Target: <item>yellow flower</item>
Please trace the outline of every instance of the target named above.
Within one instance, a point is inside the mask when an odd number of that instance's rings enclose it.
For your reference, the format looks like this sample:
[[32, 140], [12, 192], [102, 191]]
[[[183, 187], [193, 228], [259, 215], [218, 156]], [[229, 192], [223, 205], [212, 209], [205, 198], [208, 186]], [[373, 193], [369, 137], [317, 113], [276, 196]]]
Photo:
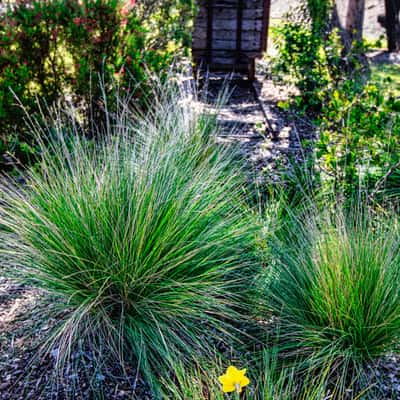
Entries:
[[229, 366], [226, 371], [226, 373], [218, 378], [219, 381], [222, 385], [222, 389], [224, 393], [236, 391], [237, 393], [241, 393], [243, 387], [249, 384], [250, 380], [245, 376], [246, 369], [239, 370], [233, 366]]

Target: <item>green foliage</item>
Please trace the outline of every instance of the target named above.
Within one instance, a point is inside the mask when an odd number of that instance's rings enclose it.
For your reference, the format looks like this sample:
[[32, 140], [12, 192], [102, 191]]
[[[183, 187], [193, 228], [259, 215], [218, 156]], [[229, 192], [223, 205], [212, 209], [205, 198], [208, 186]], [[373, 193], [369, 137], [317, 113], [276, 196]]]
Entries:
[[303, 377], [303, 385], [299, 385], [298, 372], [295, 368], [282, 366], [279, 360], [279, 354], [275, 348], [269, 348], [251, 356], [254, 358], [245, 363], [243, 358], [232, 363], [218, 359], [207, 362], [200, 362], [197, 368], [186, 368], [180, 363], [174, 364], [175, 379], [165, 379], [163, 383], [165, 390], [164, 398], [169, 398], [179, 400], [221, 400], [236, 397], [223, 395], [218, 378], [229, 365], [236, 365], [247, 369], [246, 373], [250, 379], [250, 384], [244, 388], [241, 397], [253, 400], [323, 400], [333, 393], [328, 388], [326, 380], [326, 371], [324, 370], [317, 374]]
[[[343, 40], [344, 33], [336, 29], [331, 30], [327, 29], [329, 3], [316, 1], [302, 4], [290, 15], [279, 30], [278, 41], [279, 54], [274, 65], [276, 75], [285, 81], [293, 84], [298, 90], [298, 94], [286, 104], [281, 104], [282, 107], [294, 106], [297, 112], [306, 114], [315, 124], [318, 137], [315, 143], [315, 173], [323, 184], [332, 185], [334, 189], [350, 197], [362, 191], [366, 196], [387, 190], [393, 194], [399, 192], [400, 182], [396, 179], [399, 168], [399, 151], [400, 136], [399, 113], [400, 109], [396, 93], [389, 89], [387, 83], [378, 81], [375, 77], [369, 78], [362, 55], [365, 51], [364, 45], [355, 41], [348, 50]], [[317, 11], [326, 6], [325, 11]]]
[[371, 65], [371, 79], [379, 83], [385, 91], [390, 91], [395, 97], [399, 97], [400, 93], [400, 65], [396, 64], [392, 64], [383, 62], [379, 62]]
[[[29, 114], [38, 113], [39, 109], [37, 97], [49, 105], [60, 98], [66, 98], [83, 108], [82, 112], [99, 119], [102, 94], [99, 89], [99, 74], [102, 74], [102, 88], [108, 96], [115, 86], [111, 83], [116, 80], [122, 91], [130, 91], [133, 103], [144, 107], [152, 73], [161, 76], [170, 68], [172, 59], [187, 49], [189, 39], [177, 28], [177, 24], [190, 23], [193, 9], [191, 1], [164, 1], [162, 19], [158, 8], [154, 9], [145, 2], [139, 6], [128, 0], [25, 0], [17, 3], [0, 17], [0, 140], [2, 147], [25, 161], [29, 158], [31, 148], [31, 138], [25, 127], [23, 120], [24, 112], [14, 104], [16, 95]], [[172, 14], [172, 9], [176, 10], [178, 17]], [[30, 149], [26, 155], [25, 145]], [[134, 89], [140, 83], [140, 89]]]
[[[379, 216], [356, 210], [361, 206], [356, 204], [351, 214], [345, 215], [336, 207], [331, 211], [318, 212], [315, 208], [311, 213], [305, 212], [300, 216], [291, 215], [286, 221], [285, 228], [279, 230], [272, 243], [271, 258], [271, 271], [266, 274], [266, 285], [264, 291], [268, 311], [264, 318], [277, 317], [280, 335], [279, 340], [286, 360], [292, 360], [300, 370], [316, 373], [329, 366], [328, 381], [338, 391], [334, 398], [343, 399], [345, 389], [358, 389], [362, 384], [364, 363], [384, 354], [396, 345], [400, 332], [400, 282], [399, 221], [397, 216]], [[371, 382], [364, 382], [368, 387]]]
[[311, 0], [302, 2], [287, 15], [281, 26], [277, 28], [276, 45], [279, 53], [273, 61], [273, 71], [276, 78], [289, 81], [299, 89], [300, 95], [297, 100], [297, 105], [303, 107], [312, 109], [320, 107], [322, 92], [330, 82], [331, 78], [326, 62], [327, 54], [326, 50], [333, 46], [325, 46], [327, 21], [328, 17], [329, 2], [325, 0]]
[[279, 54], [278, 58], [275, 62], [273, 71], [275, 76], [284, 75], [283, 79], [288, 80], [297, 86], [301, 94], [299, 98], [302, 102], [307, 100], [308, 106], [318, 106], [321, 100], [319, 97], [319, 91], [327, 85], [327, 79], [326, 72], [323, 68], [318, 52], [320, 45], [320, 38], [312, 33], [309, 28], [297, 23], [286, 23], [280, 28], [278, 28], [278, 37], [277, 46]]
[[311, 28], [312, 32], [316, 35], [321, 35], [325, 32], [327, 25], [332, 3], [331, 0], [308, 0], [305, 2], [310, 20]]
[[372, 82], [368, 84], [359, 92], [355, 92], [351, 81], [343, 84], [334, 91], [331, 98], [326, 101], [318, 120], [320, 135], [316, 145], [316, 154], [323, 172], [334, 181], [334, 187], [342, 189], [346, 195], [350, 196], [357, 190], [362, 190], [368, 193], [372, 191], [378, 181], [383, 180], [379, 185], [390, 190], [396, 187], [400, 187], [400, 183], [392, 180], [393, 174], [399, 168], [398, 164], [400, 160], [400, 102], [380, 84]]
[[[1, 223], [14, 235], [2, 237], [3, 254], [8, 254], [30, 282], [58, 296], [66, 311], [63, 318], [58, 318], [54, 340], [59, 347], [59, 366], [70, 355], [77, 342], [86, 342], [107, 360], [110, 356], [138, 366], [156, 391], [156, 377], [172, 375], [174, 362], [192, 366], [199, 357], [213, 355], [213, 342], [234, 333], [233, 326], [247, 314], [244, 300], [255, 269], [253, 242], [257, 226], [244, 204], [241, 174], [229, 149], [215, 145], [215, 118], [197, 114], [186, 97], [163, 87], [164, 97], [155, 99], [157, 106], [150, 115], [139, 123], [129, 114], [127, 105], [119, 99], [114, 100], [122, 106], [117, 114], [108, 114], [109, 136], [99, 144], [88, 142], [59, 116], [49, 127], [55, 132], [48, 145], [40, 144], [43, 160], [40, 171], [30, 171], [25, 187], [4, 188], [1, 199]], [[67, 143], [63, 138], [68, 129], [74, 132]]]
[[310, 101], [305, 105], [312, 106], [317, 105], [317, 99], [309, 98], [310, 95], [315, 95], [328, 84], [329, 78], [328, 72], [326, 69], [326, 55], [323, 50], [329, 46], [324, 46], [330, 6], [329, 0], [309, 0], [302, 2], [288, 13], [282, 25], [277, 28], [276, 43], [278, 50], [278, 55], [274, 62], [274, 72], [277, 76], [284, 74], [285, 79], [290, 77], [292, 82], [299, 88], [303, 101]]
[[344, 32], [331, 26], [330, 16], [331, 8], [331, 2], [326, 0], [310, 0], [302, 2], [288, 13], [283, 23], [277, 30], [276, 43], [278, 54], [273, 61], [273, 71], [276, 79], [293, 84], [298, 90], [299, 94], [295, 99], [295, 106], [300, 110], [314, 113], [319, 112], [335, 88], [343, 82], [351, 79], [356, 85], [362, 84], [365, 67], [362, 56], [365, 51], [364, 44], [356, 41], [347, 45]]

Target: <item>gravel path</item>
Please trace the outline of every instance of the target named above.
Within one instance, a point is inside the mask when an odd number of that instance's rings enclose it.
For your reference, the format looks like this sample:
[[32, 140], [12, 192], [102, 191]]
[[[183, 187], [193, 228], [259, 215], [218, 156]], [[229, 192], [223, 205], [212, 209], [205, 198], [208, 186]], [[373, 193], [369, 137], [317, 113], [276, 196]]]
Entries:
[[207, 88], [208, 94], [206, 107], [214, 100], [222, 88], [227, 86], [227, 90], [230, 95], [227, 102], [221, 109], [219, 113], [219, 120], [223, 129], [219, 140], [224, 143], [231, 143], [239, 145], [240, 153], [250, 174], [252, 180], [255, 176], [259, 183], [282, 181], [281, 173], [290, 173], [292, 165], [301, 163], [307, 156], [308, 148], [303, 146], [304, 140], [311, 141], [315, 138], [315, 130], [311, 122], [299, 118], [293, 113], [281, 111], [277, 103], [288, 100], [291, 91], [287, 88], [274, 84], [270, 79], [263, 79], [260, 74], [253, 86], [246, 80], [233, 77], [229, 82], [215, 74], [210, 77]]

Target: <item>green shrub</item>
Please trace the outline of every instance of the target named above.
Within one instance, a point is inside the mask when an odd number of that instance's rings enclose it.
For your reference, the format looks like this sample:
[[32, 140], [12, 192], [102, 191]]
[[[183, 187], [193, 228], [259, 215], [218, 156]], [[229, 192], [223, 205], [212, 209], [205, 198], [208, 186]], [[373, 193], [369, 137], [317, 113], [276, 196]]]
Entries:
[[300, 95], [296, 98], [297, 106], [300, 108], [304, 107], [314, 109], [319, 109], [321, 102], [321, 98], [323, 91], [329, 83], [329, 79], [320, 50], [321, 44], [321, 38], [313, 34], [310, 28], [301, 24], [302, 23], [287, 21], [281, 27], [277, 28], [277, 36], [276, 43], [278, 52], [278, 56], [274, 59], [273, 72], [275, 78], [283, 82], [292, 84], [298, 88]]
[[281, 26], [276, 30], [277, 34], [275, 40], [278, 53], [272, 60], [274, 76], [278, 81], [289, 82], [299, 90], [294, 99], [294, 105], [300, 110], [313, 113], [319, 112], [323, 109], [325, 101], [330, 98], [333, 90], [343, 82], [350, 81], [355, 91], [361, 87], [364, 80], [363, 75], [368, 72], [368, 64], [364, 55], [366, 49], [362, 42], [355, 41], [351, 42], [348, 32], [338, 28], [332, 20], [334, 12], [330, 1], [324, 0], [303, 0], [295, 7], [290, 9]]
[[361, 192], [367, 197], [376, 192], [398, 193], [400, 185], [396, 178], [399, 160], [399, 103], [395, 94], [388, 87], [369, 75], [367, 64], [362, 55], [365, 50], [362, 43], [353, 42], [351, 49], [346, 49], [341, 37], [342, 33], [337, 30], [328, 30], [327, 18], [316, 18], [317, 13], [312, 9], [325, 2], [316, 1], [303, 4], [292, 13], [279, 29], [278, 42], [279, 53], [275, 60], [274, 69], [277, 77], [296, 86], [299, 93], [282, 106], [287, 107], [292, 106], [300, 114], [304, 113], [315, 126], [318, 136], [315, 142], [315, 157], [310, 157], [309, 161], [316, 163], [314, 173], [323, 185], [330, 186], [350, 198]]
[[199, 115], [188, 100], [163, 88], [164, 95], [148, 118], [137, 124], [133, 123], [126, 105], [122, 105], [117, 115], [108, 114], [109, 133], [114, 135], [97, 145], [86, 141], [74, 133], [67, 142], [63, 139], [66, 131], [77, 129], [58, 118], [51, 126], [53, 139], [47, 145], [41, 144], [43, 160], [40, 172], [30, 171], [25, 187], [3, 188], [1, 199], [1, 224], [16, 236], [2, 237], [3, 252], [8, 254], [31, 283], [60, 297], [60, 306], [68, 311], [66, 317], [59, 319], [54, 340], [58, 344], [60, 369], [77, 341], [88, 341], [91, 347], [103, 348], [103, 357], [137, 363], [151, 384], [156, 387], [155, 377], [172, 375], [173, 362], [194, 363], [201, 355], [210, 357], [213, 352], [213, 340], [231, 335], [232, 327], [246, 315], [244, 297], [254, 272], [252, 244], [256, 227], [252, 217], [243, 204], [240, 171], [233, 160], [231, 150], [215, 145], [215, 118]]
[[289, 219], [286, 227], [273, 241], [271, 260], [272, 271], [268, 275], [264, 292], [270, 312], [278, 319], [281, 345], [287, 361], [293, 360], [300, 370], [317, 372], [330, 364], [329, 380], [337, 392], [335, 398], [342, 399], [346, 389], [360, 390], [363, 383], [369, 386], [368, 382], [363, 382], [363, 367], [365, 363], [390, 351], [399, 339], [400, 329], [400, 247], [398, 217], [382, 217], [359, 211], [347, 216], [335, 209], [332, 213], [333, 217], [326, 212], [317, 217], [307, 214], [302, 217]]
[[16, 3], [0, 16], [0, 145], [26, 164], [37, 152], [23, 122], [24, 113], [16, 104], [15, 95], [30, 114], [39, 114], [37, 97], [49, 105], [61, 98], [67, 99], [82, 109], [81, 113], [97, 119], [96, 123], [100, 124], [103, 93], [99, 89], [99, 74], [102, 74], [104, 92], [111, 97], [117, 81], [121, 92], [131, 92], [133, 105], [144, 107], [146, 103], [146, 95], [149, 91], [152, 74], [163, 76], [169, 68], [173, 59], [187, 50], [190, 39], [181, 32], [191, 21], [193, 6], [191, 1], [163, 0], [161, 10], [153, 9], [150, 2], [144, 2], [137, 5], [131, 0], [25, 0]]
[[275, 44], [279, 53], [273, 59], [273, 73], [276, 80], [294, 85], [299, 91], [295, 98], [295, 104], [298, 109], [315, 112], [320, 110], [322, 104], [331, 87], [335, 85], [337, 81], [342, 79], [340, 68], [342, 61], [341, 52], [343, 48], [337, 30], [329, 31], [329, 20], [331, 5], [329, 1], [323, 0], [306, 0], [300, 2], [296, 7], [292, 7], [281, 24], [276, 30]]
[[279, 53], [274, 62], [275, 76], [286, 84], [291, 83], [298, 89], [298, 93], [286, 103], [280, 105], [286, 108], [292, 106], [298, 113], [303, 114], [314, 124], [318, 135], [315, 145], [315, 157], [310, 157], [309, 161], [316, 164], [313, 172], [319, 181], [350, 198], [362, 192], [365, 197], [373, 198], [383, 197], [386, 192], [393, 197], [399, 192], [400, 182], [397, 178], [399, 169], [399, 114], [400, 108], [396, 92], [375, 78], [370, 76], [368, 62], [363, 54], [366, 50], [364, 44], [354, 41], [348, 50], [342, 36], [347, 34], [329, 26], [329, 3], [320, 0], [302, 2], [287, 18], [278, 30], [277, 45]]
[[400, 125], [399, 102], [377, 82], [371, 82], [358, 92], [353, 91], [352, 84], [344, 83], [336, 89], [330, 99], [325, 102], [324, 108], [318, 118], [319, 130], [319, 138], [316, 144], [316, 154], [320, 167], [328, 181], [332, 180], [334, 187], [343, 190], [346, 195], [350, 196], [359, 189], [369, 194], [379, 181], [379, 189], [386, 189], [391, 192], [400, 186], [400, 182], [394, 178], [399, 161], [400, 147]]

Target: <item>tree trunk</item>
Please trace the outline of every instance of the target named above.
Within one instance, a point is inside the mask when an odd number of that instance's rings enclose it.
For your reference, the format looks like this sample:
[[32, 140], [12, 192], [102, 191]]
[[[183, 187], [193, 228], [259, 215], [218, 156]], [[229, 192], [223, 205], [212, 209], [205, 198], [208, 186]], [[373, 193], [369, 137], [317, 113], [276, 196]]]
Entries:
[[[345, 29], [349, 34], [351, 40], [361, 40], [362, 38], [363, 27], [365, 4], [365, 0], [348, 0], [347, 7], [347, 11], [345, 21]], [[386, 1], [392, 1], [388, 0]]]
[[400, 4], [400, 0], [385, 0], [385, 9], [386, 15], [384, 21], [384, 25], [386, 29], [388, 44], [388, 48], [389, 52], [396, 52], [400, 51], [400, 25], [399, 18]]
[[[350, 9], [355, 10], [358, 8], [352, 7], [350, 3], [358, 2], [357, 7], [359, 7], [360, 3], [364, 4], [364, 0], [348, 0], [348, 4], [346, 18], [341, 18], [338, 9], [338, 4], [340, 7], [343, 3], [334, 2], [331, 13], [330, 26], [328, 31], [331, 32], [334, 28], [338, 29], [341, 40], [343, 46], [343, 50], [341, 55], [343, 63], [341, 67], [347, 73], [351, 72], [354, 68], [354, 64], [348, 56], [352, 51], [353, 40], [357, 40], [357, 33], [360, 40], [362, 37], [362, 29], [364, 12], [355, 17], [356, 23], [359, 29], [351, 30], [345, 28], [351, 25], [348, 19]], [[369, 64], [366, 55], [359, 53], [352, 56], [355, 57], [361, 65], [366, 75], [369, 73]]]
[[334, 28], [338, 29], [339, 34], [346, 54], [350, 52], [351, 48], [352, 41], [348, 31], [344, 28], [343, 24], [343, 20], [340, 18], [338, 10], [338, 4], [335, 2], [332, 9], [330, 22], [330, 26], [328, 32], [331, 32]]

